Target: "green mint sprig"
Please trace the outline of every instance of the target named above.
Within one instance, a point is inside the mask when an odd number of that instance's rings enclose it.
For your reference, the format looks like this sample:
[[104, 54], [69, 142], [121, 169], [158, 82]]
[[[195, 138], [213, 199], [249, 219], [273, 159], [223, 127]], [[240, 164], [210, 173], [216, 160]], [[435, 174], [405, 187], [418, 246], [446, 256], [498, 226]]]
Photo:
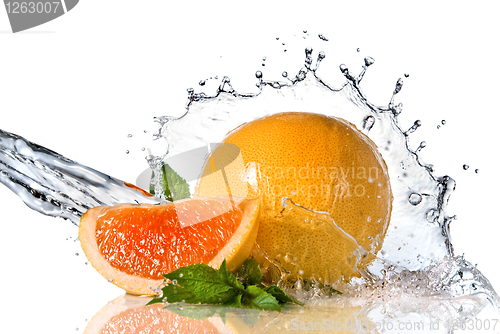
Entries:
[[[164, 187], [164, 192], [163, 192], [165, 199], [166, 199], [172, 202], [178, 200], [179, 200], [191, 197], [189, 190], [189, 185], [185, 179], [183, 178], [176, 172], [167, 164], [162, 164], [161, 170], [160, 181]], [[151, 185], [149, 191], [151, 194], [155, 195], [154, 186]], [[151, 177], [154, 178], [154, 171]]]
[[162, 297], [156, 297], [147, 304], [168, 302], [173, 303], [183, 302], [189, 304], [218, 304], [231, 307], [244, 307], [265, 310], [281, 311], [281, 306], [286, 303], [304, 304], [286, 293], [276, 285], [266, 286], [262, 285], [262, 274], [258, 262], [253, 259], [247, 259], [238, 271], [236, 276], [228, 271], [225, 259], [218, 270], [204, 264], [195, 264], [180, 268], [163, 276], [170, 282], [162, 290]]

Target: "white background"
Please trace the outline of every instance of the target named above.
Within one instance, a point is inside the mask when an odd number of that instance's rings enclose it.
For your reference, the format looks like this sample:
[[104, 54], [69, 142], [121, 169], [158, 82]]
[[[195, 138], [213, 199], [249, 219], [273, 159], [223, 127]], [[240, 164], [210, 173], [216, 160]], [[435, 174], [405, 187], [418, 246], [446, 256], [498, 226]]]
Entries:
[[[68, 14], [46, 24], [18, 34], [11, 34], [6, 12], [0, 7], [0, 129], [15, 133], [77, 161], [126, 181], [134, 182], [147, 165], [141, 147], [153, 146], [151, 136], [156, 128], [153, 116], [182, 114], [186, 98], [186, 88], [213, 93], [216, 82], [201, 88], [197, 82], [212, 76], [229, 76], [234, 87], [241, 92], [255, 91], [255, 70], [262, 70], [267, 79], [279, 79], [282, 70], [294, 75], [302, 65], [305, 45], [328, 52], [321, 69], [334, 85], [344, 81], [337, 66], [344, 62], [356, 74], [361, 68], [363, 56], [372, 56], [376, 61], [363, 80], [362, 89], [375, 105], [387, 105], [397, 79], [408, 73], [403, 89], [396, 99], [406, 106], [400, 119], [401, 128], [408, 129], [419, 118], [423, 125], [410, 139], [414, 150], [423, 139], [428, 143], [422, 154], [424, 162], [434, 164], [437, 175], [451, 175], [457, 182], [457, 188], [451, 199], [449, 213], [458, 217], [451, 227], [456, 252], [477, 265], [499, 291], [500, 285], [498, 226], [498, 108], [497, 97], [499, 70], [497, 2], [427, 1], [404, 2], [398, 1], [346, 1], [184, 2], [112, 0], [100, 1], [83, 0]], [[43, 216], [29, 209], [6, 187], [0, 186], [1, 233], [0, 237], [2, 304], [0, 328], [6, 333], [81, 333], [87, 321], [108, 301], [122, 294], [121, 290], [108, 283], [88, 265], [76, 239], [78, 229], [69, 222]], [[319, 32], [327, 37], [328, 43], [318, 39]], [[440, 130], [436, 128], [443, 118], [447, 122]], [[465, 163], [471, 166], [467, 172], [461, 168]], [[264, 55], [266, 66], [261, 66]]]

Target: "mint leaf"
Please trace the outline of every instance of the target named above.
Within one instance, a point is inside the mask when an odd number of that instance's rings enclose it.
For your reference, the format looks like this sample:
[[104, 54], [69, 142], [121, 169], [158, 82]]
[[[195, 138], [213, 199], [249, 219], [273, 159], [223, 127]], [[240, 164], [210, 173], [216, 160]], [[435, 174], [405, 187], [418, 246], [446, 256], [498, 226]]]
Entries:
[[163, 302], [163, 297], [158, 297], [158, 296], [154, 298], [151, 301], [146, 304], [146, 305], [150, 305], [158, 303], [163, 303], [164, 301]]
[[245, 293], [242, 299], [242, 304], [250, 308], [254, 308], [262, 310], [267, 310], [282, 311], [279, 303], [275, 297], [261, 289], [261, 288], [254, 285], [251, 285], [246, 288]]
[[277, 299], [279, 303], [286, 303], [291, 302], [302, 306], [305, 305], [293, 297], [288, 295], [280, 288], [277, 286], [273, 285], [265, 288], [264, 291], [270, 294]]
[[[204, 264], [197, 264], [183, 267], [163, 276], [168, 280], [166, 286], [162, 288], [162, 296], [153, 298], [148, 304], [161, 303], [176, 303], [180, 302], [190, 304], [218, 304], [230, 307], [245, 307], [263, 310], [281, 311], [281, 304], [292, 302], [299, 305], [304, 305], [299, 301], [288, 295], [280, 288], [276, 286], [265, 287], [261, 284], [262, 274], [258, 262], [252, 259], [247, 259], [238, 271], [238, 278], [227, 270], [225, 259], [218, 270]], [[200, 317], [207, 315], [197, 309], [186, 309], [185, 313], [190, 311], [201, 313]]]
[[[161, 170], [161, 174], [160, 179], [164, 187], [164, 192], [163, 194], [166, 199], [173, 202], [174, 201], [190, 197], [189, 186], [185, 179], [181, 177], [167, 164], [162, 164]], [[154, 195], [155, 193], [154, 186], [150, 186], [150, 193]], [[154, 171], [151, 177], [154, 178]]]
[[259, 266], [259, 263], [254, 259], [247, 259], [239, 269], [237, 272], [237, 275], [240, 281], [244, 285], [260, 285], [262, 280], [262, 272]]
[[240, 293], [236, 295], [231, 299], [225, 302], [223, 305], [228, 307], [241, 308], [242, 306], [242, 293], [240, 290]]
[[244, 291], [244, 287], [233, 274], [228, 271], [226, 265], [226, 260], [224, 259], [220, 267], [219, 271], [219, 275], [224, 282], [224, 283], [238, 291]]
[[[217, 304], [233, 303], [238, 294], [232, 286], [227, 284], [221, 277], [218, 271], [205, 264], [196, 264], [180, 268], [163, 276], [171, 281], [162, 289], [163, 293], [163, 298], [169, 303], [181, 302], [192, 303]], [[159, 298], [155, 298], [153, 301], [158, 302]]]

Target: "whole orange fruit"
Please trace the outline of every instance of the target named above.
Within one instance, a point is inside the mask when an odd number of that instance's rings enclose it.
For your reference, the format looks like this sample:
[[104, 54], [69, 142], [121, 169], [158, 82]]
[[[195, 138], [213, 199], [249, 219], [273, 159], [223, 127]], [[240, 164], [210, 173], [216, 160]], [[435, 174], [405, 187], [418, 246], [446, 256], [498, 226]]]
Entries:
[[[296, 276], [311, 278], [330, 283], [357, 275], [351, 255], [353, 249], [335, 226], [335, 224], [352, 237], [370, 254], [369, 259], [381, 249], [390, 218], [392, 203], [392, 195], [387, 167], [375, 144], [352, 124], [344, 120], [319, 114], [300, 112], [287, 112], [264, 117], [242, 125], [232, 131], [212, 153], [207, 162], [197, 188], [196, 196], [212, 196], [229, 195], [250, 198], [260, 197], [261, 203], [257, 241], [259, 249], [265, 252], [265, 256]], [[283, 212], [282, 198], [287, 198], [307, 209], [328, 213], [331, 217], [298, 208], [291, 213]], [[357, 268], [368, 265], [366, 261]]]
[[251, 254], [258, 230], [259, 202], [255, 200], [245, 200], [238, 203], [227, 199], [187, 199], [159, 205], [143, 204], [122, 204], [111, 206], [101, 206], [90, 209], [82, 216], [79, 227], [79, 239], [86, 256], [95, 269], [111, 282], [131, 294], [146, 295], [155, 294], [155, 290], [163, 281], [163, 275], [185, 266], [200, 263], [205, 263], [218, 269], [225, 258], [228, 270], [235, 272]]

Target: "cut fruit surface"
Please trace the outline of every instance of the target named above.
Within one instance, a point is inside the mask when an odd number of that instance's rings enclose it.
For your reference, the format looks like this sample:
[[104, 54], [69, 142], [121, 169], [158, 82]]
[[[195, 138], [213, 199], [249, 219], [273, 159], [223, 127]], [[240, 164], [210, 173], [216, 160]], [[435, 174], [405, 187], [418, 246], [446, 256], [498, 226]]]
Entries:
[[92, 208], [82, 216], [79, 231], [79, 237], [84, 251], [91, 264], [109, 281], [133, 294], [154, 294], [154, 290], [162, 283], [164, 275], [181, 267], [198, 263], [205, 263], [217, 269], [225, 258], [228, 269], [232, 271], [236, 270], [250, 254], [256, 239], [258, 229], [259, 201], [223, 198], [198, 198], [157, 205], [148, 205], [125, 204]]

